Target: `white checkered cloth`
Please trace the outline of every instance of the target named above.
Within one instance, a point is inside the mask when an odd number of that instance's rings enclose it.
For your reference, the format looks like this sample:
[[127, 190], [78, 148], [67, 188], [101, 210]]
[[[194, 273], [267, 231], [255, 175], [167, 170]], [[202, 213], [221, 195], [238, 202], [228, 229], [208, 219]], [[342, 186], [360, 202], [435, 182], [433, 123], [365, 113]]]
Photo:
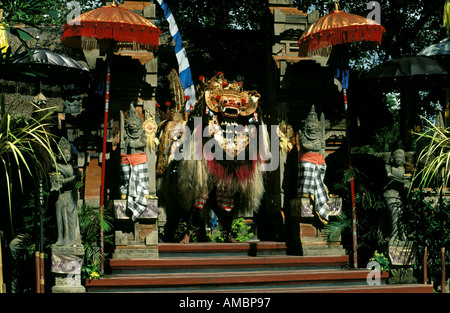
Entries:
[[324, 180], [326, 169], [326, 164], [318, 165], [310, 162], [302, 161], [298, 163], [298, 186], [297, 190], [298, 194], [311, 194], [314, 198], [314, 208], [317, 213], [324, 219], [328, 222], [328, 207], [327, 202], [329, 201], [329, 197], [327, 191], [327, 187], [324, 182]]
[[131, 210], [132, 214], [132, 220], [135, 221], [147, 208], [147, 199], [146, 197], [149, 193], [149, 180], [148, 163], [143, 163], [132, 166], [129, 164], [121, 164], [121, 177], [123, 184], [120, 188], [121, 194], [128, 194], [127, 201], [127, 207]]

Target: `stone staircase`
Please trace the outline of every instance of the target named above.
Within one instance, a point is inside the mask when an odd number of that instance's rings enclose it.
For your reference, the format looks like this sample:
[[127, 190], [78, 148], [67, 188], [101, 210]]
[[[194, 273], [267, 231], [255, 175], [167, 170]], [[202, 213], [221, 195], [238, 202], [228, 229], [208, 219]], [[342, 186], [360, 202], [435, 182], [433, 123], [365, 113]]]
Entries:
[[256, 293], [328, 293], [424, 293], [433, 292], [431, 285], [390, 285], [386, 283], [389, 274], [381, 273], [379, 285], [368, 285], [366, 280], [371, 271], [364, 269], [353, 270], [345, 268], [348, 262], [348, 256], [337, 255], [294, 256], [286, 255], [286, 243], [274, 242], [248, 242], [244, 243], [192, 243], [187, 245], [163, 243], [158, 245], [159, 258], [146, 258], [112, 259], [108, 261], [112, 272], [101, 279], [86, 281], [86, 292], [113, 292], [198, 293]]

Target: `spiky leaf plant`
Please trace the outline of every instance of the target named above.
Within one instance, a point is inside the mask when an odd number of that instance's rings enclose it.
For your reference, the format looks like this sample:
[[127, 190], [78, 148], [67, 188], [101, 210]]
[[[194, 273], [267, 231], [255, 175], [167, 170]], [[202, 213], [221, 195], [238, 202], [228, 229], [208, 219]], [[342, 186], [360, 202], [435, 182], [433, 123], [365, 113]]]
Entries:
[[[12, 201], [11, 196], [13, 181], [17, 181], [22, 189], [23, 183], [24, 171], [28, 172], [29, 176], [36, 180], [41, 179], [45, 173], [44, 168], [48, 159], [57, 168], [55, 156], [52, 149], [55, 138], [46, 128], [51, 125], [51, 118], [52, 114], [56, 108], [41, 108], [33, 103], [29, 104], [35, 107], [32, 116], [28, 117], [22, 115], [16, 116], [11, 112], [15, 112], [11, 104], [6, 110], [3, 96], [0, 94], [0, 106], [1, 110], [0, 121], [0, 184], [7, 192], [7, 198], [9, 213], [12, 227]], [[47, 157], [43, 156], [44, 153]]]
[[[437, 126], [427, 119], [423, 118], [427, 123], [428, 125], [423, 132], [417, 133], [418, 137], [418, 141], [423, 140], [428, 142], [424, 148], [421, 151], [418, 158], [418, 167], [421, 169], [413, 176], [413, 182], [418, 184], [417, 187], [422, 188], [432, 187], [437, 188], [440, 190], [447, 186], [450, 176], [450, 128], [446, 128], [442, 126]], [[416, 186], [416, 184], [411, 184], [411, 186]]]

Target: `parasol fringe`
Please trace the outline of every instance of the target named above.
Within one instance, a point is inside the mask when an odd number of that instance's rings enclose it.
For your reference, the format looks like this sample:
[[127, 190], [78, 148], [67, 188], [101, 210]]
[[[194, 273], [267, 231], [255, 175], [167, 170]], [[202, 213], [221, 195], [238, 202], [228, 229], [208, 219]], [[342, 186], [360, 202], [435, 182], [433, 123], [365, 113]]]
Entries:
[[[98, 23], [98, 25], [73, 25], [69, 27], [65, 27], [64, 33], [61, 39], [67, 46], [76, 46], [76, 37], [91, 37], [99, 40], [112, 38], [117, 41], [122, 42], [139, 43], [139, 47], [144, 47], [152, 49], [157, 49], [159, 42], [159, 36], [161, 32], [158, 28], [156, 28], [150, 30], [142, 28], [138, 26], [128, 25], [124, 24]], [[99, 44], [94, 41], [82, 41], [83, 48], [90, 49], [98, 48]]]
[[344, 28], [337, 28], [330, 30], [324, 30], [319, 33], [311, 35], [311, 37], [307, 37], [299, 41], [299, 56], [308, 56], [318, 54], [318, 51], [322, 50], [328, 47], [346, 43], [365, 41], [374, 42], [381, 45], [382, 38], [384, 31], [383, 27], [372, 27], [357, 25], [359, 26], [348, 26]]

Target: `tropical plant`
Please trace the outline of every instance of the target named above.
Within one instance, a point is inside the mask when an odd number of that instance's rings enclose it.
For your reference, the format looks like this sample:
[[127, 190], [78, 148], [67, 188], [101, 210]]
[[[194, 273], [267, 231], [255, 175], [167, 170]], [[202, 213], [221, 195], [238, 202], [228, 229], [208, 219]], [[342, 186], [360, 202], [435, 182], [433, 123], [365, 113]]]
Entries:
[[[450, 265], [450, 225], [448, 222], [450, 219], [450, 199], [442, 197], [436, 197], [436, 193], [430, 190], [417, 189], [411, 191], [405, 203], [402, 218], [405, 233], [416, 244], [416, 258], [415, 271], [424, 272], [423, 264], [425, 249], [427, 247], [427, 275], [434, 284], [436, 286], [440, 285], [442, 274], [441, 247], [446, 247], [446, 266]], [[417, 275], [418, 278], [423, 275]]]
[[[24, 24], [32, 27], [39, 28], [38, 25], [45, 20], [45, 17], [57, 17], [57, 12], [51, 9], [54, 4], [54, 0], [23, 0], [19, 1], [15, 0], [1, 0], [0, 5], [0, 23], [4, 28], [6, 32], [16, 36], [21, 43], [21, 46], [16, 52], [20, 50], [22, 46], [29, 51], [27, 41], [33, 40], [33, 36], [22, 28], [17, 26]], [[9, 51], [3, 51], [2, 53], [6, 55], [6, 58], [0, 58], [0, 66], [2, 62], [11, 62], [16, 54]], [[5, 47], [0, 47], [1, 50]]]
[[[233, 220], [231, 227], [231, 237], [235, 239], [235, 240], [239, 242], [243, 242], [248, 240], [255, 235], [251, 231], [251, 226], [245, 223], [245, 219], [241, 217]], [[223, 229], [219, 223], [218, 226], [211, 234], [208, 234], [209, 240], [212, 242], [224, 242], [227, 238], [226, 234], [225, 234]]]
[[11, 195], [13, 182], [17, 181], [21, 189], [23, 189], [23, 183], [24, 169], [34, 182], [37, 189], [39, 185], [38, 182], [42, 178], [45, 173], [47, 155], [49, 160], [57, 168], [56, 159], [52, 149], [55, 143], [55, 136], [50, 133], [46, 128], [51, 125], [51, 118], [56, 108], [41, 108], [33, 103], [29, 103], [35, 109], [31, 117], [19, 116], [13, 116], [14, 104], [5, 109], [4, 97], [0, 94], [0, 107], [1, 111], [0, 120], [0, 166], [1, 170], [0, 185], [7, 193], [7, 200], [9, 213], [12, 227], [12, 202]]
[[245, 219], [241, 217], [234, 220], [233, 221], [231, 228], [231, 233], [233, 238], [237, 240], [239, 242], [243, 242], [248, 240], [255, 235], [251, 232], [251, 226], [245, 223]]
[[104, 257], [101, 253], [99, 244], [100, 236], [100, 226], [104, 232], [104, 241], [105, 245], [113, 245], [113, 235], [109, 232], [113, 229], [112, 222], [113, 218], [106, 212], [100, 213], [99, 208], [84, 204], [78, 208], [78, 212], [81, 238], [85, 251], [85, 261], [82, 268], [83, 278], [88, 278], [92, 279], [101, 277], [104, 273], [101, 272], [101, 264]]
[[423, 118], [427, 123], [424, 131], [416, 134], [419, 136], [417, 141], [423, 140], [427, 142], [425, 146], [421, 151], [418, 158], [418, 164], [420, 169], [413, 178], [413, 182], [417, 184], [416, 186], [420, 188], [434, 187], [440, 189], [444, 188], [447, 186], [450, 176], [450, 128], [445, 128], [441, 126], [437, 126], [427, 119]]
[[379, 253], [376, 249], [375, 251], [372, 258], [369, 259], [369, 261], [374, 261], [380, 264], [380, 269], [382, 272], [385, 271], [390, 271], [390, 263], [388, 258], [382, 253]]
[[[446, 128], [441, 125], [436, 125], [427, 119], [422, 117], [426, 123], [424, 130], [418, 134], [417, 142], [421, 142], [423, 146], [418, 156], [417, 165], [418, 170], [415, 174], [413, 178], [408, 199], [405, 205], [403, 216], [405, 230], [414, 240], [418, 246], [417, 253], [421, 256], [419, 259], [423, 260], [423, 256], [426, 246], [428, 250], [428, 259], [429, 273], [430, 277], [435, 283], [441, 280], [442, 265], [440, 261], [441, 249], [443, 246], [447, 251], [447, 256], [450, 245], [450, 229], [447, 223], [450, 217], [450, 201], [444, 195], [447, 188], [450, 176], [450, 128]], [[422, 265], [419, 261], [416, 268], [420, 269]], [[428, 194], [423, 190], [427, 189]]]
[[342, 181], [335, 184], [335, 191], [343, 200], [343, 210], [342, 215], [331, 221], [324, 226], [323, 232], [328, 241], [335, 241], [338, 235], [342, 236], [341, 241], [345, 249], [350, 252], [353, 248], [352, 213], [352, 207], [350, 194], [350, 181], [353, 177], [355, 188], [355, 203], [357, 218], [357, 237], [358, 263], [367, 262], [378, 245], [379, 234], [379, 217], [386, 204], [382, 195], [374, 192], [365, 186], [364, 182], [368, 179], [365, 173], [355, 168], [342, 170]]

